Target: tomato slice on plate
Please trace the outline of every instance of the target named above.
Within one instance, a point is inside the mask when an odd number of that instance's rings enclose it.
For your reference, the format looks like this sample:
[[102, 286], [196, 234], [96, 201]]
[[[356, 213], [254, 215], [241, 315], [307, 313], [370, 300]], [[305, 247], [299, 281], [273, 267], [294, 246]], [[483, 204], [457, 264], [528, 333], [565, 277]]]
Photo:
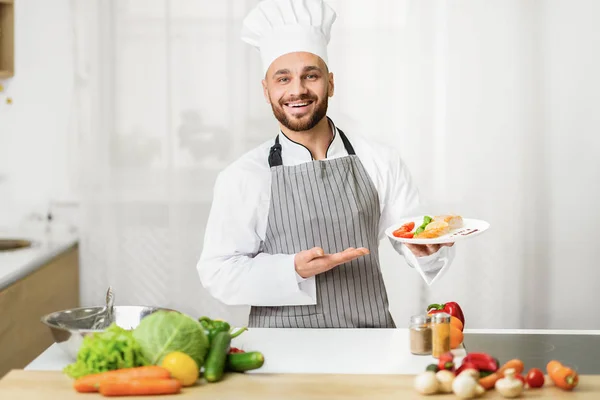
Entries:
[[415, 226], [415, 222], [408, 222], [401, 226], [399, 229], [402, 229], [407, 231], [411, 231], [413, 230]]
[[402, 238], [412, 238], [414, 237], [414, 233], [413, 232], [401, 231], [395, 231], [394, 234], [394, 236]]
[[414, 229], [416, 223], [412, 222], [409, 222], [404, 224], [399, 228], [393, 232], [393, 235], [397, 237], [406, 238], [413, 238], [414, 234], [414, 233], [410, 232]]

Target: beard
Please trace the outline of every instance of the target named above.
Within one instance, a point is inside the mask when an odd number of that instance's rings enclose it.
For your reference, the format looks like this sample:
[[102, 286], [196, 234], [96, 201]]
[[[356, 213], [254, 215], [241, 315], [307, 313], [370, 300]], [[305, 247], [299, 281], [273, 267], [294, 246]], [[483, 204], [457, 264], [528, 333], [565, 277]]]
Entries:
[[[328, 105], [328, 95], [324, 96], [322, 101], [316, 103], [317, 97], [307, 94], [291, 99], [281, 100], [277, 103], [277, 107], [272, 101], [271, 105], [273, 112], [276, 118], [282, 125], [291, 130], [297, 132], [306, 131], [311, 129], [316, 126], [327, 113]], [[286, 114], [283, 107], [285, 103], [293, 101], [304, 101], [302, 100], [311, 101], [316, 105], [312, 113], [303, 116], [299, 118], [293, 116], [289, 117]]]

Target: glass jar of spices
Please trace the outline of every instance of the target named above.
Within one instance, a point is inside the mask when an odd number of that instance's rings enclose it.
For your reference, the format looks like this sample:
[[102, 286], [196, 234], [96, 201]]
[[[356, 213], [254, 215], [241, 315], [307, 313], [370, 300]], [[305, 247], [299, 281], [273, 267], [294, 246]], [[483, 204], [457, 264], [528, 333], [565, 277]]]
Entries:
[[446, 313], [435, 313], [432, 316], [431, 328], [432, 326], [432, 356], [435, 358], [439, 358], [443, 354], [450, 351], [450, 324], [451, 316]]
[[410, 320], [409, 330], [410, 336], [410, 350], [412, 354], [419, 355], [429, 355], [432, 351], [432, 338], [431, 317], [427, 315], [413, 315]]

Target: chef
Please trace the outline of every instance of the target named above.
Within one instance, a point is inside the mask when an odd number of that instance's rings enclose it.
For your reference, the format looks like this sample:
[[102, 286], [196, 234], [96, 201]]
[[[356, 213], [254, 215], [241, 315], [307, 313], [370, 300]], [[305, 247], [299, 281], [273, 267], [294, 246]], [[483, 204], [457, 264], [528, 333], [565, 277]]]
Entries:
[[[279, 124], [279, 130], [267, 142], [245, 154], [219, 173], [215, 184], [213, 201], [206, 228], [203, 251], [197, 266], [202, 285], [215, 298], [228, 305], [250, 305], [248, 326], [253, 327], [322, 328], [394, 328], [395, 324], [389, 311], [388, 298], [379, 263], [378, 247], [386, 229], [419, 209], [418, 191], [403, 161], [391, 147], [377, 144], [350, 128], [343, 131], [327, 116], [328, 100], [335, 92], [334, 78], [328, 67], [327, 47], [336, 12], [322, 0], [265, 0], [252, 10], [243, 22], [242, 39], [259, 50], [264, 74], [262, 84], [265, 98]], [[406, 258], [408, 264], [433, 277], [452, 262], [455, 250], [451, 245], [395, 245], [395, 250]]]

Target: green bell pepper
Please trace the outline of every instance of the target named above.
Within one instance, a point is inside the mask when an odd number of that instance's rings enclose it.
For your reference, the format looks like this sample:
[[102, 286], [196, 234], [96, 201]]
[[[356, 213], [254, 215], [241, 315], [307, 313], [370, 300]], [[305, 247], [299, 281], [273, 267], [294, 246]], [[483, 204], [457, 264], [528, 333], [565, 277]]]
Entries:
[[242, 328], [232, 334], [232, 330], [233, 330], [228, 322], [218, 319], [210, 319], [209, 317], [203, 316], [198, 319], [204, 331], [208, 338], [211, 344], [213, 339], [219, 332], [227, 332], [231, 334], [232, 339], [240, 335], [243, 331], [247, 330], [247, 327]]

